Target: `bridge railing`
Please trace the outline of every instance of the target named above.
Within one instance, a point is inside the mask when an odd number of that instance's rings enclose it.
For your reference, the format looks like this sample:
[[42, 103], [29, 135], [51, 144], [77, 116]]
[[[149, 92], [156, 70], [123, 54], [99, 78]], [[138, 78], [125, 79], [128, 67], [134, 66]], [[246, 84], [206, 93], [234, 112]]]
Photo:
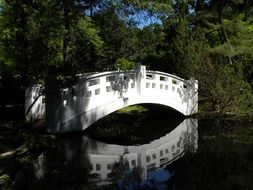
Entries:
[[[72, 89], [62, 89], [62, 103], [64, 107], [70, 106], [81, 98], [86, 103], [85, 107], [88, 109], [94, 108], [106, 102], [112, 101], [116, 98], [121, 98], [139, 95], [142, 93], [142, 95], [165, 96], [169, 96], [175, 98], [181, 99], [186, 103], [191, 97], [190, 92], [191, 86], [190, 82], [174, 75], [162, 72], [156, 71], [148, 70], [144, 72], [144, 76], [140, 77], [138, 74], [138, 70], [129, 70], [125, 71], [120, 70], [114, 71], [84, 75], [80, 76], [79, 81]], [[173, 95], [178, 92], [178, 95]], [[142, 89], [140, 93], [140, 88]]]
[[182, 110], [187, 111], [183, 114], [189, 115], [197, 112], [198, 108], [198, 82], [194, 79], [190, 78], [192, 79], [186, 80], [181, 78], [167, 73], [156, 71], [152, 71], [148, 70], [147, 72], [146, 70], [146, 86], [145, 90], [147, 95], [151, 95], [161, 97], [170, 98], [178, 102], [177, 106], [179, 106], [178, 108]]
[[157, 71], [153, 71], [149, 70], [147, 71], [146, 72], [146, 91], [147, 89], [149, 93], [159, 93], [156, 91], [161, 91], [159, 92], [164, 94], [173, 93], [178, 93], [180, 98], [185, 97], [188, 95], [189, 97], [189, 90], [191, 87], [191, 83], [188, 81], [174, 75], [173, 75], [166, 73]]
[[[87, 98], [94, 97], [94, 95], [97, 95], [104, 94], [100, 92], [108, 93], [117, 90], [119, 87], [119, 85], [125, 85], [122, 87], [128, 90], [135, 89], [137, 79], [136, 70], [123, 71], [119, 70], [120, 71], [114, 71], [99, 73], [97, 73], [89, 75], [81, 76], [80, 79], [84, 81], [87, 92], [86, 95]], [[188, 84], [189, 83], [185, 80], [176, 76], [169, 74], [161, 72], [148, 70], [146, 73], [146, 88], [156, 88], [175, 91], [174, 90], [179, 87], [183, 88], [187, 88]], [[118, 83], [122, 82], [122, 84]], [[103, 88], [105, 89], [100, 89]]]

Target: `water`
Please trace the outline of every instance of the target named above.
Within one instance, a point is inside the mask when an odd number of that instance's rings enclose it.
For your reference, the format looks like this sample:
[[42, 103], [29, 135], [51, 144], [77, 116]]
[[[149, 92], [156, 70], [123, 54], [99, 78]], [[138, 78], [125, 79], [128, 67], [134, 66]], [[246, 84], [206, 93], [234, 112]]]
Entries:
[[[162, 130], [153, 123], [153, 130], [158, 129], [161, 131], [158, 139], [156, 135], [148, 141], [147, 137], [143, 143], [134, 141], [134, 144], [128, 143], [113, 142], [109, 140], [108, 142], [103, 142], [98, 139], [95, 140], [85, 134], [64, 136], [53, 142], [43, 151], [39, 152], [31, 164], [24, 165], [22, 171], [25, 179], [22, 188], [29, 189], [177, 189], [253, 189], [253, 126], [251, 122], [245, 123], [246, 122], [225, 121], [218, 119], [203, 120], [191, 119], [186, 119], [179, 122], [169, 122], [171, 126], [163, 126], [167, 130]], [[163, 123], [160, 120], [156, 122], [167, 124], [165, 119]], [[144, 135], [148, 132], [143, 131]]]
[[[163, 183], [169, 179], [171, 174], [163, 169], [167, 165], [181, 157], [187, 151], [195, 152], [198, 146], [197, 141], [198, 137], [196, 120], [187, 119], [185, 120], [169, 133], [161, 137], [146, 144], [125, 146], [114, 144], [109, 144], [97, 141], [84, 136], [80, 136], [69, 139], [61, 139], [57, 148], [41, 154], [35, 164], [35, 174], [38, 179], [43, 179], [54, 169], [46, 165], [49, 163], [54, 162], [54, 166], [58, 164], [65, 168], [61, 173], [66, 176], [79, 174], [86, 182], [101, 187], [108, 185], [110, 186], [115, 185], [119, 188], [129, 186], [127, 189], [133, 189], [139, 187], [143, 187], [154, 181]], [[55, 156], [59, 157], [57, 160]]]
[[199, 146], [196, 154], [192, 154], [185, 157], [178, 162], [171, 165], [167, 168], [175, 172], [174, 178], [177, 190], [181, 189], [232, 189], [237, 190], [242, 189], [242, 190], [246, 189], [250, 190], [253, 189], [253, 123], [248, 121], [229, 121], [217, 119], [211, 119], [207, 120], [200, 120], [198, 131], [199, 136], [198, 141]]

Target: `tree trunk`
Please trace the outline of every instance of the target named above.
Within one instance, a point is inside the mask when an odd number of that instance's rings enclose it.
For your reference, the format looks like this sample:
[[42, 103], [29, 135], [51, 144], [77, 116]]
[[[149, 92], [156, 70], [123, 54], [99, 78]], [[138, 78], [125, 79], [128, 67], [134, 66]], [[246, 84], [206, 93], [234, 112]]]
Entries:
[[45, 94], [46, 112], [46, 125], [48, 129], [52, 129], [54, 128], [57, 121], [57, 116], [56, 114], [58, 109], [60, 98], [60, 92], [59, 85], [57, 81], [55, 76], [47, 76], [45, 80]]

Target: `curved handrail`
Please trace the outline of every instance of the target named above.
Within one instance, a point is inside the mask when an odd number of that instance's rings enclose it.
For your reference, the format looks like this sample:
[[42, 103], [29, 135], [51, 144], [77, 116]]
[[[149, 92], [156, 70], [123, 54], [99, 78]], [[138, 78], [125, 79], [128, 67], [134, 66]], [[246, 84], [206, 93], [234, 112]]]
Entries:
[[[129, 74], [136, 73], [136, 70], [116, 70], [114, 71], [108, 71], [99, 73], [97, 72], [91, 73], [87, 73], [80, 75], [76, 75], [81, 79], [89, 80], [100, 77], [108, 76], [116, 74]], [[186, 82], [188, 81], [175, 75], [159, 71], [149, 70], [147, 70], [146, 73], [151, 74], [156, 74], [172, 78], [180, 81], [184, 83], [188, 83]]]
[[186, 82], [186, 80], [175, 75], [174, 75], [167, 73], [159, 71], [148, 70], [145, 72], [153, 74], [157, 74], [165, 76], [176, 79], [182, 82]]
[[100, 77], [109, 76], [115, 74], [124, 74], [135, 73], [135, 70], [129, 70], [123, 71], [125, 70], [121, 70], [117, 71], [110, 71], [98, 73], [85, 75], [85, 73], [83, 76], [79, 76], [81, 80], [81, 78], [88, 80]]

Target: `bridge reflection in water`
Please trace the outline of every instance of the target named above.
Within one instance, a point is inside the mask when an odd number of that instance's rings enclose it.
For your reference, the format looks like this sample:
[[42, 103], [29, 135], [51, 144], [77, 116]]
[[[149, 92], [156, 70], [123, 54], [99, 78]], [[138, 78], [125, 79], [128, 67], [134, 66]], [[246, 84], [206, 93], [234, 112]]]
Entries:
[[[153, 172], [159, 168], [164, 167], [183, 156], [185, 152], [195, 152], [198, 147], [198, 130], [197, 128], [198, 124], [196, 119], [186, 119], [168, 134], [147, 144], [140, 145], [124, 146], [99, 142], [91, 139], [85, 136], [79, 137], [83, 140], [68, 140], [63, 142], [64, 154], [65, 163], [72, 162], [77, 162], [75, 157], [79, 157], [79, 161], [81, 165], [85, 165], [88, 173], [87, 177], [89, 181], [102, 185], [103, 184], [111, 183], [116, 180], [123, 179], [125, 175], [129, 175], [138, 176], [142, 180], [146, 180], [148, 177], [150, 172]], [[45, 172], [43, 164], [45, 164], [47, 157], [46, 155], [42, 154], [38, 159], [35, 165], [35, 173], [38, 178], [42, 178]]]

